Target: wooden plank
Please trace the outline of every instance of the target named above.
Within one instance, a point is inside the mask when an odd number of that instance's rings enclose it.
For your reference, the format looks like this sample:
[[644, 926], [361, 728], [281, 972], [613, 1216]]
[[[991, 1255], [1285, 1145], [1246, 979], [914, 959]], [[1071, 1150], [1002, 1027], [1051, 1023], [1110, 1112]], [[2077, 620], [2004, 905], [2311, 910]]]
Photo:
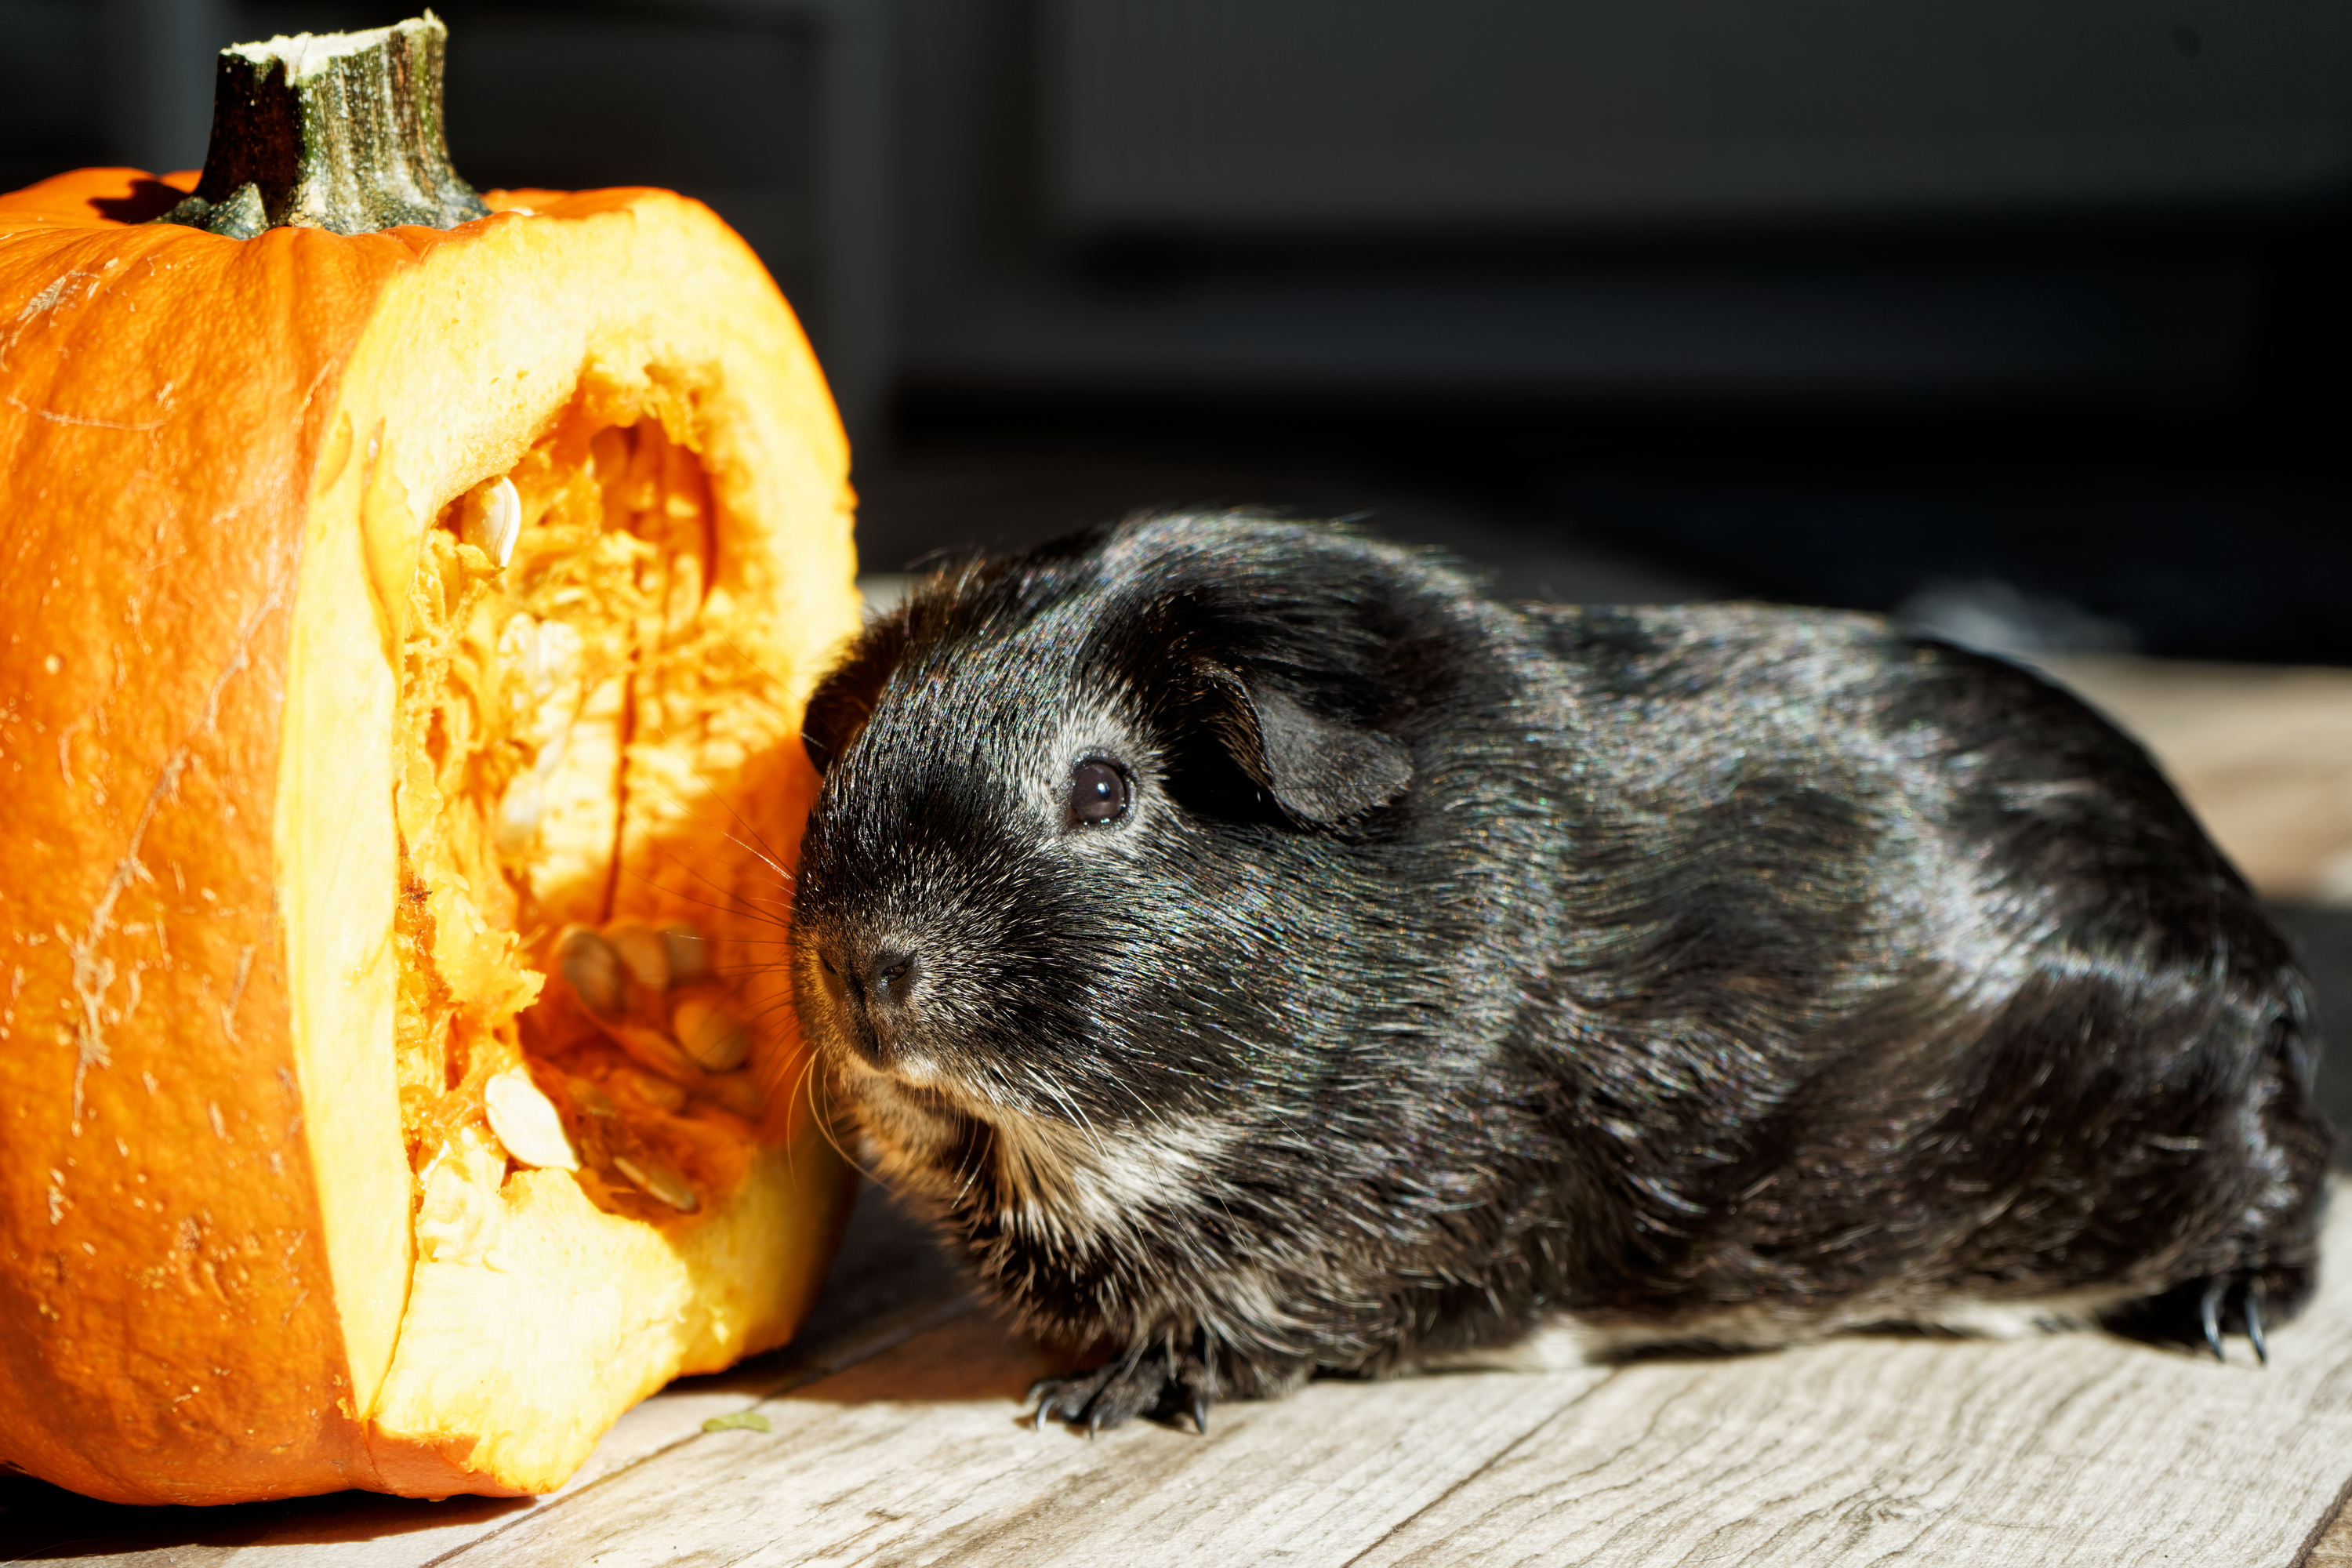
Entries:
[[1104, 1552], [1123, 1558], [1338, 1561], [1466, 1479], [1491, 1458], [1611, 1374], [1598, 1368], [1559, 1377], [1474, 1376], [1315, 1385], [1286, 1402], [1221, 1407], [1210, 1437], [1140, 1424], [1092, 1438], [1026, 1426], [1018, 1396], [1055, 1363], [977, 1313], [838, 1376], [761, 1405], [774, 1432], [713, 1434], [664, 1454], [457, 1555], [452, 1568], [593, 1560], [603, 1568], [661, 1563], [1057, 1562]]
[[[2352, 1468], [2352, 1271], [2336, 1263], [2306, 1316], [2273, 1338], [2273, 1367], [2258, 1370], [2241, 1343], [2231, 1365], [2091, 1333], [1997, 1342], [1857, 1338], [1749, 1361], [1633, 1365], [1553, 1429], [1537, 1435], [1360, 1559], [1363, 1563], [1444, 1562], [1715, 1564], [1876, 1563], [1892, 1557], [1989, 1565], [2160, 1562], [2293, 1565], [2336, 1508]], [[2352, 1215], [2340, 1180], [2326, 1242], [2332, 1260], [2352, 1249]]]
[[[2352, 1568], [2352, 1507], [2340, 1503], [2336, 1515], [2316, 1536], [2308, 1551], [2296, 1563], [2295, 1568]], [[2347, 1485], [2347, 1493], [2352, 1493], [2352, 1485]]]
[[[787, 1563], [1293, 1561], [1306, 1563], [1861, 1563], [1894, 1556], [1993, 1565], [2170, 1561], [2290, 1567], [2320, 1532], [2352, 1470], [2352, 1270], [2335, 1269], [2312, 1313], [2275, 1336], [2273, 1367], [2258, 1371], [2242, 1342], [2231, 1365], [2090, 1332], [1999, 1343], [1872, 1335], [1759, 1357], [1670, 1359], [1550, 1374], [1475, 1374], [1373, 1384], [1323, 1382], [1284, 1402], [1222, 1407], [1208, 1438], [1144, 1425], [1090, 1439], [1022, 1426], [1017, 1394], [1050, 1363], [979, 1316], [963, 1318], [845, 1373], [761, 1405], [775, 1431], [696, 1436], [457, 1553], [451, 1568], [551, 1562]], [[2338, 1202], [2330, 1248], [2352, 1248], [2352, 1205]]]
[[1990, 1345], [1857, 1341], [1788, 1353], [1750, 1370], [1671, 1363], [1635, 1368], [1356, 1560], [1368, 1564], [1460, 1562], [1616, 1564], [1867, 1563], [1895, 1557], [1976, 1564], [2104, 1564], [2152, 1560], [2289, 1567], [2335, 1505], [2352, 1451], [2352, 1389], [2346, 1388], [2344, 1358], [2352, 1349], [2336, 1301], [2337, 1321], [2280, 1340], [2281, 1367], [2269, 1373], [2090, 1338]]

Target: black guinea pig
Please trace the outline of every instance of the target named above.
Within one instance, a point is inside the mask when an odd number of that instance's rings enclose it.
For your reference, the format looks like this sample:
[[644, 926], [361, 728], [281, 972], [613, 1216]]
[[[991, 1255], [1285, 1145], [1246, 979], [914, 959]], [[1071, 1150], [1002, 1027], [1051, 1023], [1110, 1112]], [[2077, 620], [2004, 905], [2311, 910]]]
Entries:
[[1117, 1348], [1099, 1370], [1040, 1385], [1038, 1415], [1097, 1426], [1286, 1392], [1309, 1374], [1538, 1362], [1664, 1343], [1768, 1346], [1873, 1324], [1997, 1332], [2123, 1320], [2221, 1352], [2221, 1331], [2260, 1336], [2309, 1293], [2330, 1135], [2315, 1111], [2306, 990], [2285, 941], [2137, 744], [2034, 674], [1854, 615], [1726, 605], [1617, 610], [1498, 603], [1439, 559], [1338, 530], [1226, 514], [1150, 517], [934, 576], [870, 627], [812, 699], [804, 734], [825, 782], [800, 851], [791, 962], [799, 1012], [872, 1163], [959, 1243], [982, 1282], [1034, 1331]]

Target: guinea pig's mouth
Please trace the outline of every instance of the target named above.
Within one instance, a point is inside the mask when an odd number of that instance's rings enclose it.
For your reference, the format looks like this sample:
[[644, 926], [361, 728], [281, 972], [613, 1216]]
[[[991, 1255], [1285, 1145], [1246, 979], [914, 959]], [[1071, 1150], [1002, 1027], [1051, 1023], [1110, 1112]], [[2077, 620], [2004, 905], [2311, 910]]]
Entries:
[[941, 1005], [943, 985], [953, 987], [954, 967], [891, 935], [847, 938], [824, 928], [805, 928], [798, 935], [796, 989], [803, 1029], [824, 1063], [838, 1100], [865, 1133], [872, 1153], [894, 1179], [918, 1179], [968, 1162], [973, 1137], [1023, 1139], [1021, 1130], [1032, 1122], [1057, 1122], [1055, 1110], [1040, 1105], [1055, 1092], [1032, 1073], [1030, 1085], [1003, 1081], [984, 1053], [975, 1058]]
[[977, 1115], [988, 1108], [984, 1099], [963, 1091], [956, 1075], [941, 1070], [929, 1053], [919, 1050], [895, 1051], [883, 1061], [853, 1046], [836, 1044], [828, 1053], [844, 1085], [856, 1094], [868, 1095], [888, 1089], [940, 1101]]
[[1135, 1234], [1145, 1215], [1194, 1214], [1213, 1205], [1230, 1215], [1233, 1194], [1223, 1173], [1241, 1130], [1211, 1118], [1168, 1118], [1113, 1139], [1050, 1113], [974, 1103], [960, 1094], [908, 1085], [886, 1074], [871, 1073], [850, 1094], [865, 1154], [888, 1184], [939, 1214], [980, 1208], [1021, 1234], [1045, 1239], [1074, 1257]]
[[827, 1052], [836, 1094], [861, 1135], [866, 1156], [880, 1168], [876, 1173], [894, 1184], [940, 1202], [949, 1201], [958, 1188], [969, 1186], [975, 1147], [1034, 1120], [1028, 1114], [984, 1100], [951, 1076], [927, 1072], [924, 1081], [911, 1081], [902, 1071], [875, 1069], [852, 1053]]

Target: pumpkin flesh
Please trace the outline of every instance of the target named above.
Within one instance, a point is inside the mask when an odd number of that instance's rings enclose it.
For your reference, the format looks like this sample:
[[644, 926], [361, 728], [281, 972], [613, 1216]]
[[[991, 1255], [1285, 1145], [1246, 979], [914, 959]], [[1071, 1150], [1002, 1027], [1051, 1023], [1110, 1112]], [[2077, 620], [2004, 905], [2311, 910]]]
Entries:
[[[804, 1061], [773, 968], [782, 879], [815, 783], [793, 739], [800, 702], [855, 615], [841, 437], [804, 342], [755, 259], [703, 209], [664, 193], [527, 194], [467, 228], [342, 237], [278, 229], [247, 241], [108, 223], [90, 207], [131, 182], [96, 171], [0, 201], [0, 353], [14, 534], [0, 550], [0, 595], [21, 615], [0, 657], [0, 784], [30, 870], [0, 894], [0, 984], [15, 986], [1, 1053], [0, 1458], [100, 1497], [204, 1502], [360, 1486], [418, 1494], [541, 1491], [562, 1482], [626, 1405], [681, 1372], [711, 1370], [786, 1338], [814, 1297], [846, 1200], [846, 1178], [796, 1090]], [[556, 931], [619, 918], [695, 922], [757, 1031], [742, 1073], [664, 1076], [633, 1058], [545, 977]], [[533, 1169], [509, 1159], [481, 1114], [485, 1081], [520, 1068], [561, 1111], [581, 1170]], [[522, 531], [503, 570], [456, 531], [467, 498], [504, 478], [522, 501]], [[691, 1189], [688, 1213], [625, 1177], [653, 1163]], [[75, 310], [77, 280], [96, 275], [108, 311]]]

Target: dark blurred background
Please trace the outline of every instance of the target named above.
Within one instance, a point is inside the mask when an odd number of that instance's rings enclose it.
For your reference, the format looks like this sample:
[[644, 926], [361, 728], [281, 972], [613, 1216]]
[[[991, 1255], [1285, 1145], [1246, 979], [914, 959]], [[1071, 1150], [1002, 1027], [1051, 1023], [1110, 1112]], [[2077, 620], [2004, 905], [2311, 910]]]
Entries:
[[[1483, 560], [1512, 588], [1591, 598], [1736, 593], [1869, 607], [2005, 615], [2042, 643], [2227, 659], [2352, 662], [2345, 425], [2352, 180], [2352, 6], [2336, 0], [449, 0], [448, 122], [457, 165], [479, 184], [664, 184], [706, 198], [757, 245], [810, 323], [857, 437], [866, 561], [881, 569], [970, 539], [1018, 540], [1145, 505], [1224, 500], [1349, 515]], [[393, 21], [398, 6], [323, 0], [0, 0], [0, 187], [91, 162], [184, 168], [202, 161], [214, 49], [231, 40]]]
[[[1517, 593], [1641, 601], [1731, 594], [1879, 609], [2011, 649], [2129, 651], [2205, 659], [2352, 664], [2352, 473], [2347, 467], [2352, 263], [2352, 4], [2340, 0], [449, 0], [448, 131], [457, 166], [479, 185], [660, 184], [707, 199], [761, 250], [811, 327], [856, 440], [863, 559], [887, 573], [947, 546], [1029, 540], [1149, 505], [1242, 503], [1339, 517], [1456, 550]], [[202, 162], [215, 48], [278, 32], [382, 26], [400, 6], [326, 0], [0, 0], [0, 189], [88, 163], [185, 168]], [[2352, 914], [2290, 910], [2330, 1011], [2352, 1018]]]

